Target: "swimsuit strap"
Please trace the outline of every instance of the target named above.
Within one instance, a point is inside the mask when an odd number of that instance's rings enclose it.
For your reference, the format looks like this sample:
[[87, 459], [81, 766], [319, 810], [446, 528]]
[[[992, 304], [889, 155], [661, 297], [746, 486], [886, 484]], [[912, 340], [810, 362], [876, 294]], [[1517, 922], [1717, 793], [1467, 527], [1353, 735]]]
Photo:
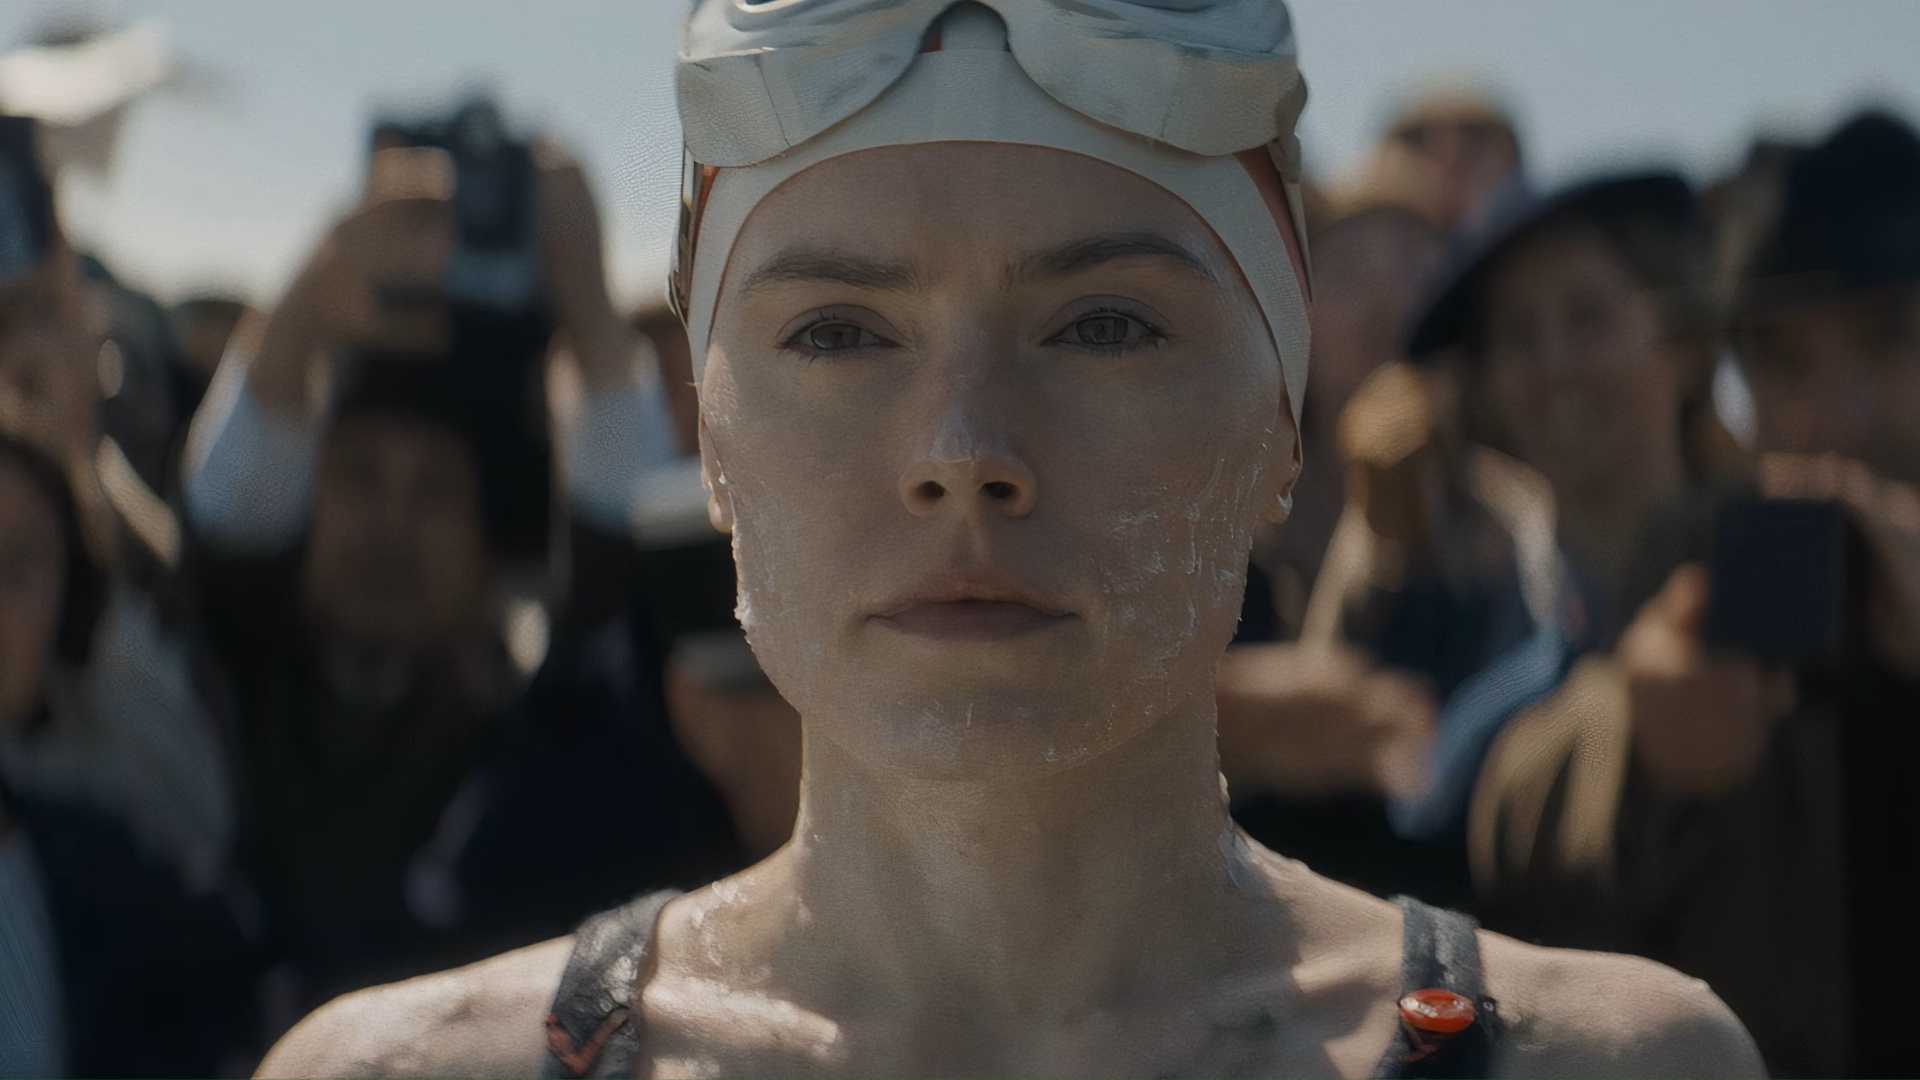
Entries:
[[1404, 916], [1400, 1012], [1402, 1022], [1373, 1074], [1381, 1078], [1460, 1078], [1488, 1076], [1491, 1066], [1491, 1050], [1499, 1029], [1495, 1001], [1486, 995], [1482, 979], [1476, 921], [1467, 916], [1431, 906], [1410, 897], [1398, 897]]
[[669, 890], [646, 894], [621, 907], [587, 918], [575, 932], [573, 949], [546, 1021], [548, 1048], [541, 1075], [550, 1080], [577, 1080], [588, 1077], [632, 1077], [639, 1049], [638, 1032], [632, 1016], [631, 999], [638, 976], [643, 970], [656, 919], [664, 905], [680, 893]]
[[[1484, 994], [1475, 921], [1466, 916], [1404, 897], [1397, 899], [1404, 912], [1401, 1025], [1372, 1075], [1382, 1078], [1465, 1078], [1487, 1076], [1498, 1025], [1494, 1001]], [[678, 892], [664, 891], [645, 895], [622, 907], [590, 917], [576, 930], [574, 947], [546, 1023], [550, 1043], [541, 1075], [552, 1080], [633, 1076], [640, 1040], [631, 1009], [632, 992], [644, 965], [658, 913]], [[1472, 1004], [1472, 1020], [1455, 1031], [1436, 1034], [1431, 1023], [1422, 1026], [1409, 1013], [1409, 998], [1439, 991], [1440, 1013], [1456, 997]]]

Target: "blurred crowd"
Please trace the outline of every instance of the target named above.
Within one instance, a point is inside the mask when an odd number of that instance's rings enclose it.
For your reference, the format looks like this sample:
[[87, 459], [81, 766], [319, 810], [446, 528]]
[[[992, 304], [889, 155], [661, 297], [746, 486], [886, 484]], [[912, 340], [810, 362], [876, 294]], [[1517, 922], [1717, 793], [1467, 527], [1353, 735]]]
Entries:
[[[68, 241], [55, 196], [75, 121], [0, 115], [0, 1076], [242, 1075], [297, 1018], [332, 996], [545, 939], [644, 889], [711, 881], [777, 848], [791, 827], [801, 769], [798, 718], [763, 677], [734, 618], [732, 552], [706, 520], [688, 344], [666, 306], [623, 312], [608, 295], [596, 196], [568, 156], [477, 99], [451, 114], [383, 120], [369, 130], [363, 198], [323, 236], [269, 310], [214, 294], [162, 306]], [[1704, 189], [1656, 167], [1540, 190], [1502, 104], [1451, 88], [1421, 96], [1390, 124], [1363, 167], [1311, 192], [1313, 370], [1303, 417], [1308, 464], [1291, 521], [1258, 538], [1240, 633], [1219, 672], [1220, 753], [1237, 819], [1258, 841], [1356, 887], [1453, 906], [1529, 941], [1646, 954], [1707, 981], [1743, 1019], [1780, 1075], [1886, 1075], [1906, 1072], [1905, 977], [1920, 966], [1910, 728], [1920, 711], [1920, 144], [1907, 118], [1867, 110], [1809, 144], [1756, 140], [1744, 168]], [[86, 39], [35, 45], [56, 63]]]

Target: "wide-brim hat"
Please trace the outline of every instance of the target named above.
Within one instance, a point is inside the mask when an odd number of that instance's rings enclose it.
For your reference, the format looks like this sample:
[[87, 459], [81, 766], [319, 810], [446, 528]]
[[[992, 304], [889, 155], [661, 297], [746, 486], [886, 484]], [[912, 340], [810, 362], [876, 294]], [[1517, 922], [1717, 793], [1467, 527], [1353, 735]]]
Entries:
[[1746, 317], [1773, 309], [1823, 301], [1920, 280], [1920, 138], [1904, 121], [1874, 110], [1854, 117], [1818, 146], [1797, 157], [1785, 172], [1778, 213], [1742, 274], [1735, 302], [1736, 316]]
[[1480, 235], [1479, 240], [1455, 260], [1453, 269], [1413, 327], [1408, 340], [1409, 354], [1417, 359], [1452, 348], [1471, 337], [1482, 314], [1485, 290], [1503, 258], [1520, 244], [1552, 224], [1577, 220], [1601, 223], [1646, 218], [1668, 222], [1681, 229], [1697, 226], [1700, 213], [1693, 189], [1673, 172], [1649, 172], [1606, 177], [1577, 183], [1544, 197], [1529, 199], [1523, 195], [1495, 211], [1492, 222]]

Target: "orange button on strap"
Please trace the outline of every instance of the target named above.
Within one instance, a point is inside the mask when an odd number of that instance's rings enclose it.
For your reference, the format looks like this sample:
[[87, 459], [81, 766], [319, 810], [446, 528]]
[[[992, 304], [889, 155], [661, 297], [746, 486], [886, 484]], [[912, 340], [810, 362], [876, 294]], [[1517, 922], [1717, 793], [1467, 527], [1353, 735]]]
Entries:
[[1411, 992], [1402, 997], [1398, 1003], [1401, 1018], [1411, 1028], [1420, 1033], [1445, 1036], [1457, 1033], [1472, 1025], [1478, 1016], [1475, 1004], [1465, 996], [1444, 989], [1428, 988]]

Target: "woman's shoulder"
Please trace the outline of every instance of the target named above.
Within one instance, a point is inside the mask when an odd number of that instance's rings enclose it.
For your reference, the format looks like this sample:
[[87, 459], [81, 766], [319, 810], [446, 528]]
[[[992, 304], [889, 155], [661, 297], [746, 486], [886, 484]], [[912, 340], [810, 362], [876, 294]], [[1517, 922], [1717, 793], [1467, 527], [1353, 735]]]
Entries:
[[273, 1047], [257, 1071], [261, 1077], [520, 1077], [540, 1075], [547, 1046], [544, 1021], [572, 951], [572, 937], [532, 945], [463, 967], [343, 995], [308, 1016]]
[[1705, 983], [1651, 960], [1635, 956], [1540, 947], [1484, 931], [1479, 934], [1487, 991], [1498, 1003], [1502, 1029], [1496, 1042], [1495, 1071], [1501, 1075], [1583, 1075], [1729, 1077], [1766, 1075], [1757, 1048], [1741, 1023]]

